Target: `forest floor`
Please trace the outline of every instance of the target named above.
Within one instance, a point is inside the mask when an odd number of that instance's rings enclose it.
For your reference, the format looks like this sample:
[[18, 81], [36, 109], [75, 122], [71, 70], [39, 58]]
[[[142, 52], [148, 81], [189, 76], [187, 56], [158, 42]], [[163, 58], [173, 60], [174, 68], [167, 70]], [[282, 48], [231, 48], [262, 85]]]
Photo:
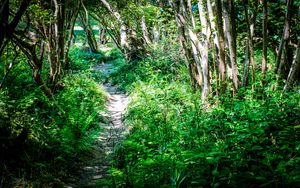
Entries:
[[[117, 144], [123, 139], [127, 132], [127, 130], [123, 123], [123, 115], [128, 103], [128, 96], [117, 88], [109, 83], [105, 83], [100, 85], [104, 88], [108, 95], [107, 112], [101, 115], [107, 120], [105, 124], [101, 123], [99, 125], [102, 130], [99, 135], [94, 144], [93, 149], [91, 156], [87, 157], [90, 159], [79, 165], [79, 170], [74, 173], [72, 180], [73, 183], [66, 187], [112, 187], [108, 185], [99, 185], [99, 182], [102, 182], [109, 178], [109, 170], [112, 165], [114, 149]], [[108, 62], [106, 63], [99, 64], [93, 68], [96, 71], [101, 71], [102, 74], [107, 77], [113, 72], [113, 65]]]

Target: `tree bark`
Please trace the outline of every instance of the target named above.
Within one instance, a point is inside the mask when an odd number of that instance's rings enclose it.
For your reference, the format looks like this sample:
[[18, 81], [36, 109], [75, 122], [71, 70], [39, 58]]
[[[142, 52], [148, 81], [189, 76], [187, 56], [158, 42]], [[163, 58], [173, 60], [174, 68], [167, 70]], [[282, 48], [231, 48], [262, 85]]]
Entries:
[[298, 79], [299, 77], [300, 61], [300, 41], [299, 39], [298, 46], [296, 49], [295, 56], [291, 67], [288, 75], [286, 83], [284, 87], [285, 92], [286, 91], [290, 90], [290, 89], [297, 77], [297, 72], [298, 74]]
[[106, 38], [106, 34], [107, 32], [105, 28], [101, 28], [101, 25], [99, 25], [99, 32], [100, 30], [99, 34], [99, 38], [100, 42], [102, 45], [106, 44], [107, 40]]
[[208, 16], [206, 11], [204, 10], [206, 9], [203, 0], [199, 0], [198, 6], [199, 8], [199, 13], [201, 25], [201, 31], [203, 39], [202, 45], [201, 62], [203, 78], [202, 98], [203, 101], [205, 101], [210, 91], [210, 77], [209, 73], [208, 54], [208, 50], [210, 37], [211, 33], [210, 26], [208, 25], [207, 16]]
[[65, 51], [65, 57], [66, 57], [64, 69], [68, 69], [69, 67], [69, 52], [70, 48], [73, 43], [74, 37], [74, 28], [76, 20], [77, 19], [80, 7], [80, 0], [77, 0], [77, 3], [75, 8], [73, 8], [73, 10], [68, 18], [68, 20], [70, 20], [67, 25], [66, 28], [68, 32], [67, 41], [67, 45]]
[[233, 13], [233, 5], [231, 0], [224, 0], [223, 5], [223, 9], [225, 26], [225, 30], [227, 41], [227, 45], [229, 49], [230, 58], [230, 62], [232, 70], [233, 91], [233, 95], [235, 95], [239, 87], [238, 70], [237, 71], [236, 58], [236, 38], [234, 32], [235, 26], [234, 22], [234, 18], [232, 17]]
[[13, 34], [12, 37], [13, 42], [17, 45], [26, 56], [28, 59], [29, 66], [31, 67], [33, 77], [37, 85], [42, 91], [45, 95], [50, 101], [55, 101], [51, 90], [46, 84], [43, 79], [41, 75], [43, 64], [44, 49], [44, 45], [42, 44], [41, 43], [40, 50], [40, 57], [37, 56], [36, 52], [36, 48], [37, 44], [33, 43], [33, 44], [24, 41], [25, 36], [22, 36], [22, 40], [20, 37]]
[[265, 75], [267, 68], [267, 54], [268, 46], [267, 48], [268, 42], [268, 38], [267, 27], [268, 17], [267, 4], [267, 0], [262, 0], [263, 8], [263, 18], [262, 22], [263, 32], [263, 44], [262, 61], [261, 69], [262, 73], [262, 85], [266, 84], [265, 83]]
[[219, 64], [218, 69], [219, 67], [219, 72], [221, 79], [221, 85], [220, 83], [221, 88], [220, 91], [221, 93], [226, 90], [226, 77], [225, 50], [225, 40], [223, 26], [222, 11], [222, 7], [221, 0], [214, 0], [216, 8], [216, 26], [218, 42], [218, 56]]
[[[291, 8], [293, 4], [293, 0], [287, 0], [287, 11], [285, 17], [285, 24], [284, 26], [282, 38], [280, 42], [279, 48], [276, 59], [275, 64], [276, 66], [275, 71], [279, 76], [281, 75], [283, 66], [287, 63], [286, 61], [286, 57], [283, 56], [283, 52], [288, 49], [288, 42], [290, 38], [290, 31], [291, 13]], [[286, 52], [285, 55], [287, 54]]]
[[[2, 54], [3, 50], [8, 43], [4, 39], [10, 36], [14, 33], [17, 26], [25, 12], [29, 6], [31, 2], [31, 0], [25, 0], [21, 1], [20, 6], [18, 10], [15, 14], [13, 18], [9, 19], [10, 11], [9, 0], [0, 0], [0, 57]], [[11, 20], [10, 22], [8, 21]]]
[[[248, 45], [247, 49], [247, 53], [246, 53], [248, 57], [247, 60], [248, 58], [249, 63], [246, 63], [251, 65], [252, 79], [252, 85], [254, 90], [255, 78], [255, 69], [254, 56], [253, 41], [253, 37], [251, 31], [251, 25], [250, 20], [248, 14], [248, 0], [244, 0], [243, 2], [244, 6], [245, 18], [247, 26], [247, 36], [248, 34], [247, 41], [247, 45]], [[245, 79], [246, 81], [247, 82], [248, 80], [249, 79]], [[248, 69], [244, 69], [247, 71], [248, 71]], [[245, 83], [243, 84], [247, 85], [247, 83]]]
[[143, 15], [141, 19], [141, 25], [143, 36], [144, 39], [146, 44], [150, 45], [152, 43], [150, 38], [149, 35], [148, 29], [146, 23], [145, 16]]
[[91, 50], [91, 52], [96, 53], [98, 52], [98, 45], [94, 34], [93, 29], [90, 23], [89, 22], [89, 16], [88, 11], [85, 6], [82, 0], [81, 0], [81, 4], [83, 8], [83, 12], [81, 12], [79, 13], [80, 17], [80, 20], [82, 24], [87, 37], [88, 43]]
[[196, 28], [196, 24], [194, 14], [193, 16], [192, 5], [191, 0], [187, 0], [187, 6], [190, 16], [193, 29], [194, 28]]
[[218, 92], [223, 93], [226, 89], [226, 68], [225, 61], [224, 40], [224, 34], [222, 20], [222, 9], [220, 5], [221, 5], [219, 0], [207, 0], [207, 6], [209, 14], [210, 25], [212, 30], [214, 34], [214, 39], [217, 56], [217, 64], [218, 74], [217, 83], [220, 88], [218, 88]]
[[[193, 49], [193, 51], [187, 46], [188, 44], [185, 28], [187, 26], [186, 21], [180, 10], [183, 7], [180, 7], [180, 3], [176, 3], [171, 0], [169, 2], [171, 5], [174, 11], [178, 30], [178, 34], [179, 42], [186, 60], [186, 64], [189, 70], [192, 86], [195, 88], [202, 85], [202, 76], [201, 72], [199, 55], [197, 52], [197, 50]], [[188, 29], [189, 36], [191, 39], [192, 32], [191, 28]], [[192, 46], [196, 48], [196, 46], [195, 41], [191, 40]], [[193, 38], [195, 35], [192, 36]]]
[[119, 13], [105, 0], [101, 0], [102, 3], [106, 8], [116, 19], [119, 22], [120, 26], [120, 44], [122, 48], [123, 48], [125, 52], [128, 52], [130, 49], [127, 34], [127, 27], [124, 21]]

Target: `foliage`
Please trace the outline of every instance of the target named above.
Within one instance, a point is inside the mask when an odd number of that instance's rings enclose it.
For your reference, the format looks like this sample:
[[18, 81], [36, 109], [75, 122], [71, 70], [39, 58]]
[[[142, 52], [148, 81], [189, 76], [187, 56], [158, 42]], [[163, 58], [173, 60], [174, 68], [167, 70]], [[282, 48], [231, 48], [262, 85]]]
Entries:
[[29, 70], [26, 66], [24, 59], [19, 58], [20, 62], [15, 67], [7, 79], [4, 90], [0, 90], [0, 126], [1, 134], [0, 138], [1, 144], [1, 171], [5, 186], [12, 186], [16, 185], [16, 181], [23, 179], [22, 184], [30, 186], [38, 187], [47, 185], [54, 186], [62, 185], [62, 178], [67, 176], [76, 161], [84, 160], [83, 158], [91, 148], [92, 143], [101, 130], [99, 123], [103, 121], [99, 113], [105, 110], [105, 104], [107, 97], [103, 89], [95, 82], [94, 75], [85, 69], [98, 61], [103, 60], [104, 56], [100, 54], [91, 54], [73, 49], [70, 56], [71, 64], [78, 63], [75, 67], [77, 74], [67, 74], [61, 82], [61, 87], [54, 95], [55, 101], [49, 101], [34, 83]]
[[[245, 186], [249, 187], [266, 186], [270, 187], [287, 186], [296, 186], [299, 182], [299, 169], [300, 165], [299, 156], [299, 143], [300, 95], [295, 91], [283, 94], [281, 90], [277, 91], [272, 90], [272, 83], [265, 88], [264, 95], [256, 95], [249, 89], [241, 89], [235, 98], [227, 97], [213, 98], [208, 110], [206, 105], [201, 108], [200, 93], [194, 92], [188, 83], [188, 79], [182, 80], [184, 67], [178, 65], [169, 59], [171, 57], [161, 56], [157, 59], [150, 58], [124, 65], [113, 75], [112, 80], [129, 91], [131, 99], [126, 117], [126, 125], [130, 128], [130, 133], [123, 143], [117, 147], [115, 155], [115, 167], [110, 170], [116, 184], [121, 187], [232, 187]], [[181, 74], [180, 79], [175, 76]]]
[[131, 133], [127, 139], [119, 148], [117, 155], [118, 164], [124, 175], [124, 181], [129, 185], [136, 187], [143, 187], [163, 185], [178, 186], [186, 185], [193, 186], [237, 186], [241, 185], [256, 186], [282, 186], [286, 185], [295, 186], [299, 183], [299, 146], [300, 142], [298, 125], [300, 107], [298, 94], [289, 94], [282, 96], [276, 93], [266, 100], [260, 100], [254, 99], [250, 96], [245, 96], [248, 100], [241, 100], [227, 101], [223, 104], [207, 112], [203, 112], [198, 108], [199, 102], [193, 95], [189, 95], [185, 87], [177, 82], [162, 88], [156, 86], [142, 85], [142, 83], [134, 89], [137, 95], [133, 96], [127, 118], [127, 124], [132, 128]]
[[170, 58], [165, 56], [160, 56], [161, 54], [156, 51], [157, 53], [152, 56], [142, 60], [136, 61], [132, 61], [127, 63], [121, 59], [117, 59], [112, 62], [116, 68], [116, 71], [112, 73], [109, 79], [112, 83], [117, 84], [123, 89], [127, 91], [131, 91], [134, 87], [133, 83], [140, 81], [149, 82], [155, 83], [156, 81], [163, 80], [166, 82], [176, 80], [185, 82], [189, 79], [185, 72], [187, 71], [186, 68], [180, 59], [176, 59], [180, 61], [174, 61]]
[[99, 63], [105, 61], [105, 55], [101, 52], [95, 53], [91, 53], [87, 51], [85, 51], [77, 47], [73, 47], [75, 48], [71, 48], [69, 53], [69, 57], [71, 61], [70, 68], [73, 71], [87, 70], [97, 63]]

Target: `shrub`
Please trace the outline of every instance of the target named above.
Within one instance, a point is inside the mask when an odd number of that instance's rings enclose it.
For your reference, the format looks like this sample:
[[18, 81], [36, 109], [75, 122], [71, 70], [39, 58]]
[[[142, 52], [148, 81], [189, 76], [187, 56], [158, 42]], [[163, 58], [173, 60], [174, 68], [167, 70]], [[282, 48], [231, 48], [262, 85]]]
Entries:
[[249, 89], [241, 89], [236, 97], [213, 98], [210, 108], [202, 108], [200, 98], [201, 94], [192, 90], [188, 83], [188, 76], [184, 66], [173, 62], [171, 57], [164, 56], [156, 59], [152, 57], [141, 61], [132, 62], [120, 66], [110, 79], [130, 93], [131, 102], [126, 115], [126, 124], [131, 130], [125, 141], [116, 148], [115, 159], [115, 167], [111, 170], [113, 178], [117, 185], [125, 187], [230, 187], [245, 186], [249, 187], [266, 186], [270, 187], [287, 186], [295, 187], [299, 183], [300, 151], [299, 125], [300, 113], [300, 96], [297, 92], [284, 93], [280, 90], [270, 92], [266, 90], [266, 95], [258, 96]]
[[124, 177], [123, 181], [129, 186], [137, 187], [166, 185], [171, 186], [210, 186], [214, 187], [223, 186], [282, 186], [286, 185], [295, 186], [299, 183], [299, 168], [300, 162], [297, 156], [300, 154], [299, 146], [300, 142], [298, 126], [300, 117], [299, 95], [295, 94], [282, 95], [275, 93], [267, 99], [258, 100], [246, 95], [247, 100], [239, 100], [227, 101], [223, 104], [206, 112], [198, 108], [200, 101], [187, 90], [185, 86], [179, 83], [174, 83], [169, 85], [151, 86], [141, 82], [135, 89], [127, 116], [127, 125], [132, 127], [130, 134], [124, 143], [118, 149], [116, 161]]
[[[9, 187], [15, 186], [13, 181], [22, 181], [22, 185], [27, 186], [40, 187], [47, 185], [55, 187], [62, 184], [61, 180], [74, 168], [74, 163], [82, 160], [92, 148], [92, 144], [101, 129], [99, 125], [102, 120], [100, 113], [105, 110], [105, 104], [107, 97], [104, 91], [92, 77], [95, 76], [89, 71], [81, 71], [76, 74], [68, 74], [61, 82], [62, 89], [58, 91], [54, 94], [55, 102], [48, 100], [34, 82], [31, 75], [32, 74], [25, 62], [21, 60], [14, 68], [8, 78], [4, 89], [0, 90], [0, 129], [1, 133], [0, 138], [1, 143], [0, 150], [1, 155], [0, 158], [1, 164], [0, 169], [4, 180], [3, 185]], [[87, 63], [95, 57], [87, 54], [85, 58], [90, 60], [83, 60]], [[78, 62], [81, 62], [82, 56], [78, 56]], [[96, 59], [100, 60], [100, 55], [95, 55]], [[80, 65], [80, 69], [85, 68]]]
[[105, 55], [101, 52], [96, 53], [92, 53], [85, 51], [83, 51], [79, 48], [74, 47], [76, 48], [71, 48], [69, 53], [70, 63], [70, 70], [77, 71], [83, 70], [87, 70], [91, 68], [91, 66], [95, 65], [96, 63], [100, 63], [104, 61], [105, 59]]

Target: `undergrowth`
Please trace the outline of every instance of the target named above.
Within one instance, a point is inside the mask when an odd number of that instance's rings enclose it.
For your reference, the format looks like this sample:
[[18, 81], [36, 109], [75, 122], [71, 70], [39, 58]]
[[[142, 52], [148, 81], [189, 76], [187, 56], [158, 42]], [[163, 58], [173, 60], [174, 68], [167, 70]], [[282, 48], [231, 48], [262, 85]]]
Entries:
[[97, 74], [90, 70], [91, 66], [103, 61], [105, 57], [102, 53], [96, 54], [85, 52], [75, 48], [70, 51], [70, 63], [71, 73], [65, 76], [61, 84], [61, 89], [54, 93], [55, 102], [49, 101], [35, 84], [32, 79], [30, 70], [27, 66], [23, 57], [10, 75], [4, 89], [0, 90], [0, 100], [1, 160], [1, 185], [8, 187], [18, 186], [25, 187], [43, 187], [47, 186], [52, 187], [62, 186], [65, 182], [64, 178], [75, 168], [74, 164], [84, 159], [91, 150], [91, 146], [100, 130], [99, 123], [104, 121], [99, 114], [105, 110], [105, 104], [107, 97], [103, 89], [98, 85]]
[[[241, 89], [236, 97], [218, 98], [211, 99], [209, 108], [201, 106], [200, 93], [192, 90], [189, 83], [187, 72], [180, 58], [174, 61], [174, 55], [156, 56], [140, 61], [119, 64], [117, 70], [110, 79], [114, 83], [119, 85], [130, 94], [130, 102], [125, 120], [130, 132], [126, 139], [116, 148], [115, 159], [115, 167], [111, 169], [112, 181], [118, 187], [264, 187], [281, 187], [285, 186], [296, 187], [300, 182], [300, 140], [299, 136], [300, 102], [300, 95], [294, 91], [285, 94], [280, 90], [272, 91], [272, 81], [262, 96], [255, 94], [249, 89]], [[162, 54], [158, 50], [157, 54]]]

